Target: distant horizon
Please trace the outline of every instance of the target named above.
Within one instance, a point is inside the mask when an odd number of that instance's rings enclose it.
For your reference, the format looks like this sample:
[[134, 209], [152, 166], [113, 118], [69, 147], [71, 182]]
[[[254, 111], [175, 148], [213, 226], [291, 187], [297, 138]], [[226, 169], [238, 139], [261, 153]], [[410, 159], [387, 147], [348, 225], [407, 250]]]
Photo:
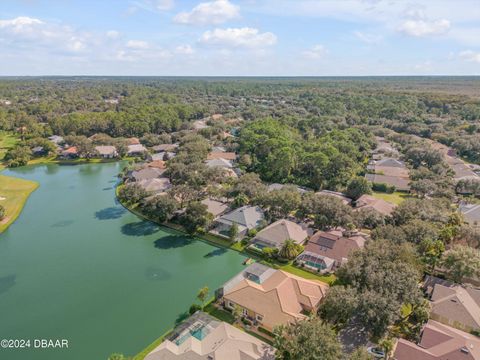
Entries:
[[253, 79], [260, 78], [270, 79], [268, 78], [293, 79], [297, 78], [304, 79], [321, 79], [344, 78], [444, 78], [448, 77], [457, 78], [480, 78], [480, 74], [462, 75], [445, 75], [427, 74], [421, 75], [417, 74], [407, 75], [80, 75], [75, 75], [0, 75], [0, 79], [3, 78], [75, 78], [96, 78], [100, 77], [113, 78], [219, 78], [217, 79], [226, 78], [249, 78]]
[[4, 76], [117, 76], [236, 77], [345, 77], [398, 76], [480, 76], [480, 7], [477, 0], [418, 0], [411, 2], [400, 0], [132, 0], [71, 0], [67, 2], [59, 0], [3, 0], [0, 12], [0, 42], [2, 50], [0, 69]]

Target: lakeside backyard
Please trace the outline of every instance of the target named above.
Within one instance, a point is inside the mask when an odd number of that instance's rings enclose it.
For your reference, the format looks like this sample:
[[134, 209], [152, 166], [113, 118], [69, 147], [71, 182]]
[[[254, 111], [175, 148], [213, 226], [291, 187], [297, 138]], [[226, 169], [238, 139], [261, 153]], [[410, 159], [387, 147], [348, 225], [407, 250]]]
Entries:
[[41, 185], [32, 195], [16, 223], [6, 232], [0, 235], [0, 315], [2, 319], [0, 337], [33, 338], [37, 337], [68, 338], [71, 345], [69, 349], [60, 351], [22, 352], [7, 351], [5, 355], [14, 360], [28, 358], [34, 360], [105, 358], [112, 352], [137, 353], [183, 318], [190, 305], [194, 302], [198, 289], [206, 285], [213, 291], [243, 268], [244, 255], [185, 235], [172, 229], [165, 228], [141, 219], [124, 209], [115, 199], [115, 187], [121, 163], [70, 166], [48, 165], [29, 166], [6, 171], [6, 175], [35, 180]]

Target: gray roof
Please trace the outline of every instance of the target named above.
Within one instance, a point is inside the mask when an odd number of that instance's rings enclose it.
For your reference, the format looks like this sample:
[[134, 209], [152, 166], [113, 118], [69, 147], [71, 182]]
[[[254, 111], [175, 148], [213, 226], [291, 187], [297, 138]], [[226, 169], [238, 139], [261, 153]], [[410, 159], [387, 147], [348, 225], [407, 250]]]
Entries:
[[249, 229], [253, 229], [260, 225], [264, 218], [264, 212], [260, 207], [256, 206], [243, 206], [228, 213], [224, 215], [217, 219], [217, 221], [228, 225], [235, 223], [240, 226], [243, 226]]
[[404, 162], [400, 160], [392, 158], [384, 158], [384, 159], [376, 161], [375, 164], [376, 166], [389, 167], [397, 167], [404, 168], [406, 167]]
[[116, 155], [117, 153], [116, 147], [114, 146], [96, 146], [95, 149], [100, 155]]
[[128, 145], [128, 152], [129, 154], [138, 153], [142, 153], [147, 151], [147, 149], [141, 144], [134, 144], [132, 145]]
[[161, 144], [159, 145], [153, 146], [152, 149], [153, 151], [158, 152], [171, 151], [176, 149], [179, 145], [177, 144]]
[[219, 290], [220, 292], [220, 296], [232, 289], [240, 282], [245, 279], [248, 279], [257, 283], [261, 284], [272, 275], [274, 274], [276, 270], [269, 267], [260, 263], [255, 262], [243, 270], [234, 277], [226, 282]]
[[131, 173], [131, 177], [133, 177], [135, 181], [139, 181], [156, 178], [160, 177], [164, 172], [166, 170], [161, 170], [161, 169], [149, 167], [145, 167], [145, 168], [138, 170], [134, 171]]
[[391, 176], [375, 174], [366, 174], [365, 177], [368, 181], [375, 183], [383, 183], [392, 186], [396, 186], [394, 187], [398, 190], [402, 190], [407, 191], [410, 189], [410, 180], [405, 178], [395, 176]]
[[308, 237], [307, 227], [306, 227], [285, 219], [281, 219], [271, 224], [263, 229], [257, 234], [253, 240], [253, 243], [259, 243], [264, 244], [270, 247], [275, 247], [280, 249], [288, 238], [292, 240], [298, 244], [303, 244]]
[[168, 178], [154, 178], [152, 179], [147, 179], [139, 181], [138, 184], [148, 192], [162, 192], [168, 189], [172, 186]]
[[459, 209], [462, 214], [467, 222], [472, 225], [480, 225], [480, 204], [471, 204], [463, 203], [459, 205]]
[[225, 159], [219, 158], [216, 159], [208, 160], [204, 163], [209, 167], [218, 167], [229, 168], [233, 168], [233, 165], [231, 161]]

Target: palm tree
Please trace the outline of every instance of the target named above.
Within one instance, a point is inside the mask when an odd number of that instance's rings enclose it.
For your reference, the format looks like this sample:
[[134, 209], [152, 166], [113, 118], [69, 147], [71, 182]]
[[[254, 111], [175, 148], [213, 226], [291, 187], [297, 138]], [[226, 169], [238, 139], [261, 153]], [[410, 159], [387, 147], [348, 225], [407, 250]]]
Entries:
[[283, 258], [291, 260], [298, 256], [300, 252], [299, 246], [291, 239], [287, 239], [281, 249], [279, 253], [279, 255]]

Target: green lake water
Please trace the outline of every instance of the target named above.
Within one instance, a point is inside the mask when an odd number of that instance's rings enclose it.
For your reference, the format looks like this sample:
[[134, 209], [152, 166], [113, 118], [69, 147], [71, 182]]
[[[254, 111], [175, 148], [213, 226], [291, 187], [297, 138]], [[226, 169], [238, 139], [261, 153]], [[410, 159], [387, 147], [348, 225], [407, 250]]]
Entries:
[[208, 285], [212, 291], [241, 270], [244, 257], [236, 252], [218, 248], [140, 219], [127, 211], [115, 201], [114, 191], [116, 176], [122, 166], [118, 163], [68, 166], [46, 165], [7, 170], [2, 174], [36, 180], [41, 186], [31, 195], [22, 213], [15, 223], [0, 236], [0, 339], [68, 339], [69, 349], [42, 350], [38, 349], [0, 350], [0, 360], [105, 360], [111, 352], [118, 352], [133, 355], [171, 328], [194, 301], [199, 288]]

